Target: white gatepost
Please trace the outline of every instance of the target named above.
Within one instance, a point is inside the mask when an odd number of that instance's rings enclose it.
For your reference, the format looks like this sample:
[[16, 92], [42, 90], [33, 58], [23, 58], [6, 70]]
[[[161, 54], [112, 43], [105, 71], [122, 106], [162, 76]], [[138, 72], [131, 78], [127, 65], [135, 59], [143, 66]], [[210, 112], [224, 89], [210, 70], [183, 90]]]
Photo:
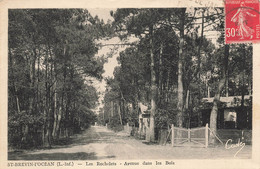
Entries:
[[172, 140], [171, 138], [172, 148], [174, 145], [174, 124], [171, 125], [172, 135]]
[[208, 146], [208, 129], [209, 131], [208, 126], [208, 122], [205, 127], [205, 148], [209, 147]]
[[188, 129], [188, 142], [192, 141], [191, 140], [191, 136], [190, 135], [191, 131], [189, 127]]
[[129, 127], [129, 123], [127, 123], [126, 126], [127, 133], [131, 133], [128, 131], [130, 130]]

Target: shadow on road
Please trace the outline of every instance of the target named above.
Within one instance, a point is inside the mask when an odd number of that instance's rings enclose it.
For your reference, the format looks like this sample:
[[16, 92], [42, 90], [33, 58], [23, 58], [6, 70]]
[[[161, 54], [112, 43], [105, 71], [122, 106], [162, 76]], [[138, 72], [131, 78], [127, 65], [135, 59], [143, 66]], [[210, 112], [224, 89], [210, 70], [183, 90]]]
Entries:
[[[8, 160], [89, 160], [106, 159], [115, 158], [114, 154], [109, 156], [104, 154], [101, 155], [91, 149], [89, 150], [88, 148], [88, 152], [84, 152], [84, 150], [83, 145], [85, 147], [90, 144], [90, 148], [94, 146], [91, 144], [100, 144], [104, 143], [107, 144], [112, 143], [112, 144], [116, 143], [115, 139], [111, 139], [111, 138], [116, 137], [115, 133], [107, 131], [103, 132], [101, 131], [97, 132], [95, 127], [93, 127], [86, 130], [79, 134], [74, 135], [69, 138], [63, 138], [56, 141], [52, 147], [53, 148], [36, 149], [32, 150], [25, 150], [8, 152]], [[77, 148], [82, 146], [82, 150], [74, 150], [79, 152], [68, 152], [73, 150], [75, 147]], [[63, 151], [64, 149], [69, 151], [61, 152], [55, 152], [56, 150], [58, 151], [62, 149]]]
[[22, 154], [18, 155], [17, 153], [8, 153], [8, 159], [11, 160], [96, 160], [97, 158], [96, 153], [93, 152], [89, 153], [82, 152], [78, 152], [76, 153], [49, 153], [33, 154], [35, 155], [29, 154]]

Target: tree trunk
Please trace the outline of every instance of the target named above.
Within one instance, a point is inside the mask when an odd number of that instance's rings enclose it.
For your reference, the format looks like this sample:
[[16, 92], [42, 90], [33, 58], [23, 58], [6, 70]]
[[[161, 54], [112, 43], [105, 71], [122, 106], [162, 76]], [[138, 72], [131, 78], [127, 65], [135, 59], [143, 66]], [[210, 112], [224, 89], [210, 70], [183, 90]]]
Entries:
[[225, 45], [225, 59], [222, 61], [224, 62], [223, 77], [219, 82], [217, 90], [215, 94], [214, 101], [213, 100], [213, 105], [210, 116], [210, 128], [212, 132], [210, 132], [209, 143], [214, 144], [215, 144], [216, 139], [214, 135], [217, 131], [217, 119], [218, 109], [218, 105], [220, 101], [220, 98], [221, 92], [223, 89], [225, 85], [226, 79], [226, 72], [228, 67], [228, 63], [226, 61], [228, 60], [229, 54], [229, 45]]
[[163, 42], [161, 42], [160, 47], [159, 62], [159, 69], [158, 84], [159, 88], [158, 92], [159, 100], [159, 104], [163, 103], [162, 102], [163, 95], [162, 92], [163, 91], [162, 88], [163, 71], [162, 67], [163, 68], [162, 58], [163, 48]]
[[170, 84], [169, 86], [170, 78], [170, 69], [168, 69], [167, 72], [167, 76], [166, 89], [166, 97], [165, 95], [166, 99], [165, 98], [167, 104], [169, 101], [169, 99], [170, 95], [169, 97], [170, 93], [169, 95], [170, 89]]
[[[59, 116], [60, 120], [59, 119], [58, 124], [59, 126], [57, 128], [59, 134], [57, 134], [58, 139], [59, 137], [63, 137], [65, 136], [64, 132], [65, 130], [65, 126], [64, 121], [65, 123], [66, 119], [61, 121], [62, 116], [65, 116], [66, 108], [66, 101], [65, 97], [66, 89], [67, 70], [67, 61], [65, 58], [65, 61], [63, 65], [63, 84], [61, 96], [61, 100], [59, 112]], [[67, 42], [66, 40], [63, 48], [63, 57], [66, 58], [67, 56], [67, 49], [66, 44], [67, 46]]]
[[210, 88], [208, 84], [208, 79], [206, 83], [207, 94], [207, 98], [210, 98]]
[[46, 63], [45, 68], [45, 110], [44, 117], [45, 115], [44, 128], [44, 132], [46, 131], [45, 135], [44, 133], [43, 143], [44, 147], [48, 147], [50, 148], [52, 143], [51, 142], [51, 124], [50, 107], [50, 88], [48, 80], [49, 73], [48, 58], [49, 54], [48, 51], [46, 51], [45, 58]]
[[182, 79], [183, 73], [183, 65], [184, 55], [183, 51], [184, 41], [184, 26], [185, 14], [186, 8], [182, 8], [180, 20], [180, 34], [179, 51], [178, 68], [178, 94], [177, 113], [177, 121], [178, 127], [182, 127], [183, 123], [183, 88], [183, 77]]
[[[249, 95], [252, 95], [252, 87], [251, 78], [249, 78], [248, 81], [248, 91]], [[251, 75], [252, 74], [247, 75], [250, 77]]]
[[213, 105], [210, 116], [210, 128], [212, 132], [210, 132], [210, 139], [209, 143], [214, 144], [215, 144], [215, 138], [214, 134], [216, 134], [217, 130], [217, 119], [218, 109], [218, 105], [220, 101], [220, 94], [222, 90], [223, 89], [225, 84], [225, 79], [226, 81], [225, 77], [223, 78], [219, 81], [219, 82], [217, 90], [214, 98]]
[[12, 76], [12, 80], [14, 91], [15, 99], [15, 103], [17, 110], [18, 113], [20, 113], [20, 106], [19, 99], [18, 95], [17, 90], [14, 79], [14, 70], [13, 65], [12, 54], [10, 48], [8, 49], [9, 53], [9, 62], [10, 62], [9, 64]]
[[54, 112], [54, 122], [53, 126], [52, 137], [56, 139], [57, 133], [57, 128], [58, 118], [59, 112], [57, 108], [57, 87], [56, 76], [54, 76], [55, 80], [54, 78], [54, 84], [53, 86], [54, 90], [53, 88], [54, 94], [54, 108], [53, 106]]
[[[201, 37], [198, 48], [198, 67], [196, 71], [196, 75], [200, 83], [200, 74], [201, 60], [201, 48], [203, 43], [204, 29], [204, 14], [205, 10], [203, 8], [202, 11], [203, 9], [202, 14], [202, 19], [201, 30], [201, 34], [200, 38]], [[199, 92], [200, 94], [200, 91]]]
[[151, 62], [150, 66], [151, 76], [151, 107], [150, 118], [149, 135], [147, 140], [151, 142], [154, 142], [155, 140], [155, 123], [154, 118], [156, 110], [156, 89], [157, 91], [156, 84], [156, 80], [154, 66], [154, 58], [153, 49], [154, 51], [153, 42], [153, 26], [150, 26], [149, 30], [150, 36], [150, 58]]
[[31, 59], [30, 60], [29, 66], [30, 68], [30, 73], [29, 71], [30, 77], [30, 86], [31, 94], [29, 100], [29, 114], [32, 114], [33, 108], [33, 102], [35, 95], [34, 87], [35, 81], [35, 70], [36, 56], [36, 52], [34, 48], [34, 53]]
[[188, 117], [188, 122], [186, 123], [189, 123], [185, 125], [187, 126], [185, 127], [190, 128], [191, 116], [189, 108], [190, 96], [190, 91], [188, 88], [186, 94], [185, 107], [185, 111]]
[[18, 113], [20, 113], [21, 110], [20, 109], [19, 96], [18, 98], [17, 89], [15, 85], [14, 86], [15, 96], [16, 100], [16, 104]]
[[58, 140], [60, 135], [59, 132], [60, 134], [60, 126], [62, 114], [62, 107], [60, 106], [58, 111], [56, 112], [58, 112], [57, 115], [56, 127], [55, 130], [56, 128], [55, 133], [55, 139]]
[[244, 129], [247, 125], [247, 110], [245, 110], [244, 103], [245, 90], [245, 72], [246, 66], [245, 68], [246, 57], [246, 53], [245, 44], [242, 45], [243, 53], [243, 60], [244, 60], [242, 64], [242, 83], [241, 98], [241, 104], [240, 119], [244, 119], [242, 120], [241, 121], [240, 128]]
[[121, 113], [122, 125], [123, 123], [123, 122], [125, 118], [125, 110], [126, 112], [125, 103], [126, 101], [124, 97], [121, 89], [118, 90], [120, 90], [121, 98], [121, 102], [120, 107]]
[[228, 73], [226, 76], [226, 84], [225, 82], [226, 86], [225, 84], [226, 97], [229, 97], [229, 90], [228, 92], [229, 88], [228, 85], [229, 87], [228, 80]]
[[186, 105], [185, 103], [185, 109], [188, 110], [189, 108], [189, 100], [190, 92], [188, 88], [186, 95], [186, 103], [185, 101]]
[[114, 104], [112, 100], [111, 102], [111, 117], [115, 116], [114, 115]]
[[229, 95], [229, 86], [228, 82], [229, 76], [228, 66], [229, 60], [228, 61], [229, 57], [228, 59], [229, 55], [229, 46], [226, 45], [225, 48], [225, 52], [224, 67], [225, 65], [224, 69], [225, 67], [224, 71], [226, 80], [225, 81], [225, 87], [226, 97], [230, 96]]
[[118, 102], [118, 106], [117, 106], [118, 108], [118, 112], [119, 116], [120, 124], [123, 125], [121, 112], [120, 107], [120, 102]]
[[[28, 114], [31, 115], [33, 114], [33, 102], [35, 99], [35, 92], [34, 88], [35, 80], [35, 69], [36, 57], [36, 53], [35, 49], [33, 49], [33, 53], [30, 58], [29, 61], [29, 69], [30, 85], [29, 83], [30, 90], [29, 101]], [[25, 126], [25, 128], [23, 137], [22, 139], [25, 143], [28, 142], [29, 136], [29, 132], [30, 128], [28, 123], [26, 121]]]
[[51, 131], [50, 123], [48, 123], [45, 137], [46, 141], [45, 139], [45, 147], [51, 148], [52, 146]]

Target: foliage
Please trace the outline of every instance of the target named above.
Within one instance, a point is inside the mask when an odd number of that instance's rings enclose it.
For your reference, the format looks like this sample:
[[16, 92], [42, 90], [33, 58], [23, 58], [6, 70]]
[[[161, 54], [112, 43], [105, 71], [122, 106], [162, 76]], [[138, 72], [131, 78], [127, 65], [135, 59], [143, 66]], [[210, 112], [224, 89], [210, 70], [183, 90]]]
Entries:
[[124, 129], [123, 126], [122, 124], [121, 126], [118, 115], [114, 115], [116, 116], [113, 116], [108, 124], [108, 127], [114, 131], [116, 132], [120, 131]]
[[104, 22], [97, 17], [92, 17], [87, 10], [79, 9], [9, 9], [9, 16], [8, 42], [9, 71], [8, 76], [9, 80], [8, 88], [9, 92], [8, 103], [8, 111], [9, 145], [15, 147], [26, 147], [26, 145], [51, 147], [52, 142], [60, 137], [68, 137], [75, 132], [88, 127], [95, 121], [97, 117], [91, 109], [94, 109], [98, 100], [96, 89], [85, 82], [87, 77], [102, 78], [104, 59], [95, 56], [98, 50], [98, 46], [95, 41], [100, 38], [106, 36], [111, 29], [110, 25], [105, 25]]
[[[183, 118], [183, 126], [188, 127], [202, 126], [202, 98], [214, 96], [220, 80], [223, 78], [223, 69], [228, 63], [228, 83], [226, 89], [221, 91], [221, 96], [229, 95], [234, 96], [249, 94], [252, 89], [252, 49], [251, 45], [230, 45], [230, 53], [229, 60], [225, 62], [225, 47], [222, 29], [224, 28], [224, 13], [223, 8], [217, 8], [211, 9], [205, 8], [181, 9], [183, 8], [161, 9], [127, 9], [118, 9], [112, 13], [114, 20], [113, 24], [116, 29], [116, 34], [123, 39], [133, 35], [139, 38], [139, 41], [133, 46], [127, 48], [121, 53], [118, 59], [120, 66], [115, 69], [114, 74], [114, 78], [108, 80], [107, 92], [105, 98], [105, 114], [109, 117], [110, 110], [106, 104], [108, 102], [120, 102], [123, 118], [128, 122], [132, 121], [132, 116], [137, 122], [138, 118], [138, 104], [142, 103], [151, 108], [152, 90], [151, 69], [151, 48], [153, 53], [156, 88], [156, 103], [155, 128], [163, 128], [173, 124], [178, 125], [177, 113], [180, 111], [177, 108], [181, 98], [178, 97], [178, 87], [180, 84], [178, 80], [180, 71], [182, 75], [183, 93], [183, 113], [181, 118]], [[182, 48], [182, 68], [179, 70], [180, 56], [179, 52], [181, 37], [184, 42]], [[208, 37], [209, 32], [213, 32], [215, 40], [218, 39], [216, 44]], [[180, 35], [181, 29], [184, 32], [183, 38]], [[184, 16], [180, 15], [180, 11], [185, 11]], [[184, 25], [184, 31], [181, 28], [181, 21]], [[153, 27], [153, 31], [151, 34], [151, 27]]]

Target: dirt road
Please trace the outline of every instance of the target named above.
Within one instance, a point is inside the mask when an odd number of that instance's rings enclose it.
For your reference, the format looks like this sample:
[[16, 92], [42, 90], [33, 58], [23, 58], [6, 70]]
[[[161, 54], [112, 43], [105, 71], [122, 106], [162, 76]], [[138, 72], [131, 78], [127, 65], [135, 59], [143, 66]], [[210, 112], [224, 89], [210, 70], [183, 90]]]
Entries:
[[[158, 145], [149, 145], [144, 143], [140, 140], [137, 140], [132, 137], [127, 136], [126, 133], [122, 132], [116, 133], [102, 126], [93, 126], [81, 134], [73, 136], [71, 144], [62, 146], [59, 146], [52, 149], [45, 150], [41, 150], [17, 153], [9, 153], [9, 160], [98, 160], [109, 159], [113, 160], [115, 159], [120, 160], [143, 159], [202, 159], [231, 158], [251, 158], [252, 146], [247, 145], [241, 149], [241, 147], [237, 147], [226, 149], [224, 145], [214, 148], [207, 148], [185, 147], [172, 147], [169, 145], [164, 146]], [[239, 149], [242, 150], [234, 157], [234, 156]]]

